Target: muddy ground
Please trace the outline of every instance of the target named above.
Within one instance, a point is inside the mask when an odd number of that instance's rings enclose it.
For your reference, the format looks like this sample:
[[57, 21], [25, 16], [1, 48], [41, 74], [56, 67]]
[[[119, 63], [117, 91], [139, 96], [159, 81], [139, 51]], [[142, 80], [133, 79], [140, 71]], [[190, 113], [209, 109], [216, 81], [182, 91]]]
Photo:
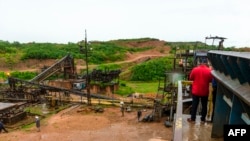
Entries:
[[[104, 108], [104, 113], [96, 112], [89, 107], [75, 106], [74, 107], [68, 108], [46, 119], [41, 119], [41, 130], [39, 133], [33, 123], [31, 128], [25, 129], [20, 129], [12, 130], [8, 133], [0, 133], [0, 141], [170, 141], [172, 138], [172, 128], [168, 128], [164, 126], [164, 122], [167, 117], [163, 117], [159, 122], [141, 122], [143, 121], [138, 122], [137, 117], [137, 112], [135, 108], [130, 112], [125, 112], [125, 115], [123, 117], [119, 107], [110, 107]], [[152, 109], [145, 109], [147, 110], [142, 112], [142, 118], [146, 115], [152, 112]]]

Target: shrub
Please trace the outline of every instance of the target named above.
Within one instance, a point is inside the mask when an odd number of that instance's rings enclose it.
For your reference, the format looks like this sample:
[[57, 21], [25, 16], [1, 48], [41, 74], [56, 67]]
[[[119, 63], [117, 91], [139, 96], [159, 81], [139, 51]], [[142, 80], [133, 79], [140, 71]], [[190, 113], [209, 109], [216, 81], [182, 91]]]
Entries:
[[172, 69], [173, 63], [172, 59], [168, 58], [164, 57], [166, 58], [160, 58], [153, 60], [151, 60], [147, 62], [137, 65], [132, 68], [132, 72], [131, 79], [133, 81], [145, 81], [158, 80], [158, 78], [163, 76], [166, 74], [163, 74], [167, 71]]

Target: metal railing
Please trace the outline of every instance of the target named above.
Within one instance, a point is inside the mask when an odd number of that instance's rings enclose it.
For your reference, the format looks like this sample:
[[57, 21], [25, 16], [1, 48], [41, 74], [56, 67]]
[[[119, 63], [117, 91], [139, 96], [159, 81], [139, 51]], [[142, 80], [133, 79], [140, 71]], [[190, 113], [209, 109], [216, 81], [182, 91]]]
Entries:
[[177, 107], [174, 121], [173, 130], [173, 141], [182, 141], [182, 122], [183, 118], [182, 120], [183, 103], [182, 88], [182, 82], [180, 81], [178, 81], [178, 92], [177, 103]]

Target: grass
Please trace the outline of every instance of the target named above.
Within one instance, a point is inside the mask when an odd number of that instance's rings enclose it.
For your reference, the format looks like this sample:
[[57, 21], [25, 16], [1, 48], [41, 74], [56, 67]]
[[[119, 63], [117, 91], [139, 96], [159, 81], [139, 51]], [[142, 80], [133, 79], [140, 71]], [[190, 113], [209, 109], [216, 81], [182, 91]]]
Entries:
[[36, 123], [33, 123], [29, 124], [21, 126], [21, 128], [25, 131], [30, 131], [33, 126], [34, 128], [35, 124]]
[[142, 93], [156, 93], [158, 88], [158, 81], [148, 82], [139, 82], [129, 81], [128, 83], [127, 81], [127, 86], [131, 87], [135, 92]]
[[118, 91], [115, 92], [118, 94], [124, 96], [137, 92], [138, 93], [156, 93], [158, 88], [158, 81], [147, 82], [131, 81], [122, 81], [121, 83], [120, 81], [120, 86]]
[[42, 115], [42, 108], [36, 105], [37, 106], [33, 106], [27, 107], [26, 106], [25, 111], [31, 113], [35, 115]]

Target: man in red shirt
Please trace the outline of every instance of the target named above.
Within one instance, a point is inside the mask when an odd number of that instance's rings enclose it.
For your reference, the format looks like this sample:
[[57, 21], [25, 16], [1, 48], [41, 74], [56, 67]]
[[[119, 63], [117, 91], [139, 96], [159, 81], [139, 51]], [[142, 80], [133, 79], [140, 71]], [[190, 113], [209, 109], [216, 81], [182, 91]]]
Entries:
[[207, 107], [209, 91], [209, 84], [212, 80], [212, 77], [211, 70], [207, 65], [207, 59], [202, 58], [200, 61], [200, 65], [196, 67], [191, 71], [189, 79], [193, 81], [192, 86], [192, 103], [191, 114], [191, 118], [188, 118], [188, 121], [191, 122], [195, 122], [196, 118], [197, 109], [199, 104], [200, 99], [201, 101], [202, 108], [201, 115], [201, 122], [204, 123], [205, 123], [205, 119], [207, 114]]

